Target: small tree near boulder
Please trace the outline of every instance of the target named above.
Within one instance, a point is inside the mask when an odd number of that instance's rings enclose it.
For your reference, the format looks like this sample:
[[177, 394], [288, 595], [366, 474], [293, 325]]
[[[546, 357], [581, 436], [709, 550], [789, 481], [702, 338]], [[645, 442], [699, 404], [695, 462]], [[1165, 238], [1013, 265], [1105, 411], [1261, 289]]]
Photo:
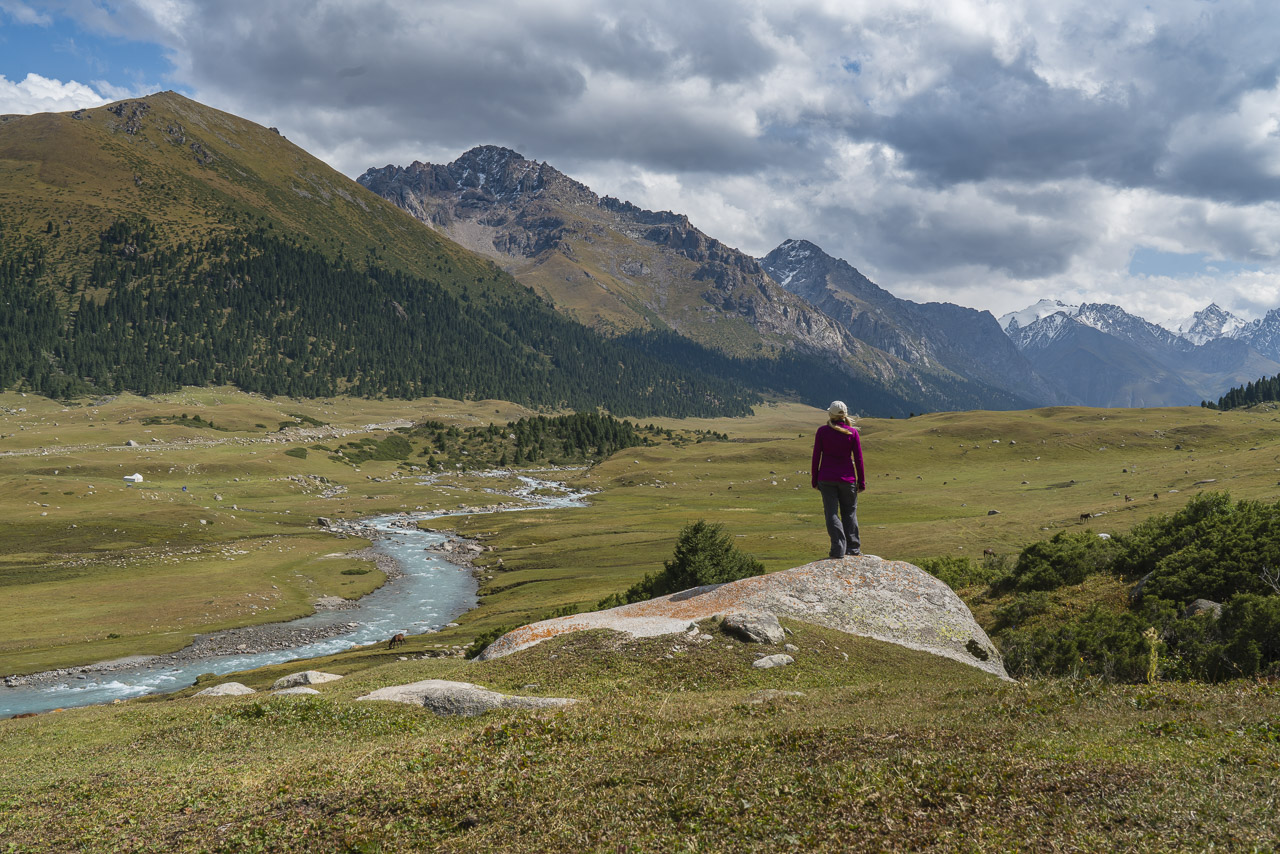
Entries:
[[672, 558], [666, 561], [661, 572], [648, 574], [638, 583], [621, 594], [614, 594], [600, 601], [598, 607], [603, 609], [645, 600], [705, 585], [724, 583], [763, 574], [764, 566], [753, 557], [738, 550], [720, 524], [699, 520], [686, 526], [680, 531]]

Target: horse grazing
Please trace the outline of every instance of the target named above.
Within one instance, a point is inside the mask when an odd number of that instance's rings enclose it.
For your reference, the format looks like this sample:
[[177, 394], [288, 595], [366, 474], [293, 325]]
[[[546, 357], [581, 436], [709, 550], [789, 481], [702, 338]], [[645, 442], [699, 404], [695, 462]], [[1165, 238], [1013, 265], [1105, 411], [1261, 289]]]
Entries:
[[1086, 512], [1081, 514], [1079, 518], [1082, 522], [1090, 520], [1092, 517], [1091, 513]]
[[985, 548], [983, 552], [983, 556], [994, 556], [997, 554], [993, 548]]
[[405, 633], [401, 632], [392, 637], [388, 642], [387, 648], [390, 650], [395, 648], [397, 646], [406, 643]]

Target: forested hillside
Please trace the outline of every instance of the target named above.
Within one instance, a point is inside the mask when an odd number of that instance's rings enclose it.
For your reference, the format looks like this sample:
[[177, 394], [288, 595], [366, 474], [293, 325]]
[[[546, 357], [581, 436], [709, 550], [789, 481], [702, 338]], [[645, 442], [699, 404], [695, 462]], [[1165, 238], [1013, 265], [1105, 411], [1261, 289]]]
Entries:
[[1280, 401], [1280, 375], [1269, 377], [1263, 377], [1242, 386], [1232, 388], [1219, 398], [1216, 404], [1206, 401], [1201, 404], [1207, 408], [1227, 410], [1272, 401]]
[[432, 280], [340, 257], [336, 260], [260, 229], [167, 247], [157, 245], [153, 223], [134, 216], [104, 230], [86, 276], [72, 275], [52, 289], [39, 284], [48, 272], [45, 254], [39, 247], [9, 256], [0, 267], [0, 287], [8, 298], [0, 309], [0, 386], [20, 383], [50, 396], [129, 389], [146, 394], [192, 385], [231, 383], [247, 391], [298, 396], [491, 397], [540, 406], [589, 409], [600, 406], [621, 414], [654, 413], [705, 415], [745, 412], [757, 396], [737, 386], [610, 341], [563, 317], [526, 290], [501, 287], [502, 272], [465, 276], [446, 259], [436, 262]]
[[672, 359], [650, 340], [611, 341], [560, 313], [492, 264], [451, 242], [293, 145], [275, 131], [169, 93], [73, 113], [0, 116], [0, 387], [20, 386], [54, 396], [126, 389], [146, 394], [182, 386], [227, 383], [266, 395], [500, 398], [544, 408], [605, 409], [625, 415], [723, 415], [744, 413], [759, 398], [754, 361], [713, 359], [715, 371], [700, 370], [702, 347]]

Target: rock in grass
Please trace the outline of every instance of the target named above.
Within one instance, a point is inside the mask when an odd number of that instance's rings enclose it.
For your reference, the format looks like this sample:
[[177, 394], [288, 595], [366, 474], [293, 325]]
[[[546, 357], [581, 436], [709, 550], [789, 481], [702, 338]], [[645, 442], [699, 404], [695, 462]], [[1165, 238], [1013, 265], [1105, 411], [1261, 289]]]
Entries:
[[718, 585], [708, 585], [666, 596], [609, 609], [554, 618], [518, 628], [497, 639], [480, 656], [481, 661], [495, 659], [559, 635], [582, 630], [608, 629], [643, 638], [687, 632], [691, 622], [741, 613], [769, 613], [778, 618], [796, 620], [943, 656], [1007, 679], [1000, 654], [962, 601], [945, 583], [911, 564], [864, 554], [838, 561], [822, 560], [795, 568]]
[[728, 633], [748, 643], [775, 644], [781, 643], [785, 638], [783, 630], [776, 616], [769, 613], [739, 613], [729, 615], [723, 620], [722, 628]]
[[202, 696], [211, 697], [244, 695], [256, 693], [255, 690], [237, 682], [230, 682], [202, 690], [194, 695], [198, 697]]
[[273, 695], [317, 695], [320, 693], [316, 689], [304, 686], [295, 686], [273, 691]]
[[1215, 619], [1221, 616], [1223, 606], [1219, 603], [1201, 598], [1192, 601], [1183, 612], [1183, 617], [1190, 617], [1202, 613], [1209, 613]]
[[420, 706], [441, 715], [456, 716], [475, 716], [494, 709], [538, 709], [567, 706], [576, 703], [576, 699], [506, 695], [469, 683], [433, 679], [408, 684], [383, 688], [358, 698], [358, 700], [385, 700]]
[[757, 669], [768, 669], [794, 664], [794, 658], [790, 655], [784, 653], [766, 656], [753, 662], [752, 666]]
[[288, 675], [277, 679], [272, 686], [272, 690], [277, 690], [309, 685], [320, 684], [341, 679], [342, 676], [313, 670], [309, 670]]

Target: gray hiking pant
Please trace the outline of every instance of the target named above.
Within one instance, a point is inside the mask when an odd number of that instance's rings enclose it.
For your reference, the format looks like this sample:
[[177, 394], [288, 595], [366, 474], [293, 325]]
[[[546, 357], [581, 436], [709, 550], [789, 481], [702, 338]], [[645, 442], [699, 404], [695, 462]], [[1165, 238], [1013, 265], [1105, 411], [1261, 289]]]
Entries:
[[856, 484], [839, 481], [818, 481], [818, 488], [822, 496], [824, 513], [827, 530], [831, 540], [830, 558], [840, 558], [847, 554], [860, 552], [860, 541], [858, 524], [856, 515], [857, 493]]

